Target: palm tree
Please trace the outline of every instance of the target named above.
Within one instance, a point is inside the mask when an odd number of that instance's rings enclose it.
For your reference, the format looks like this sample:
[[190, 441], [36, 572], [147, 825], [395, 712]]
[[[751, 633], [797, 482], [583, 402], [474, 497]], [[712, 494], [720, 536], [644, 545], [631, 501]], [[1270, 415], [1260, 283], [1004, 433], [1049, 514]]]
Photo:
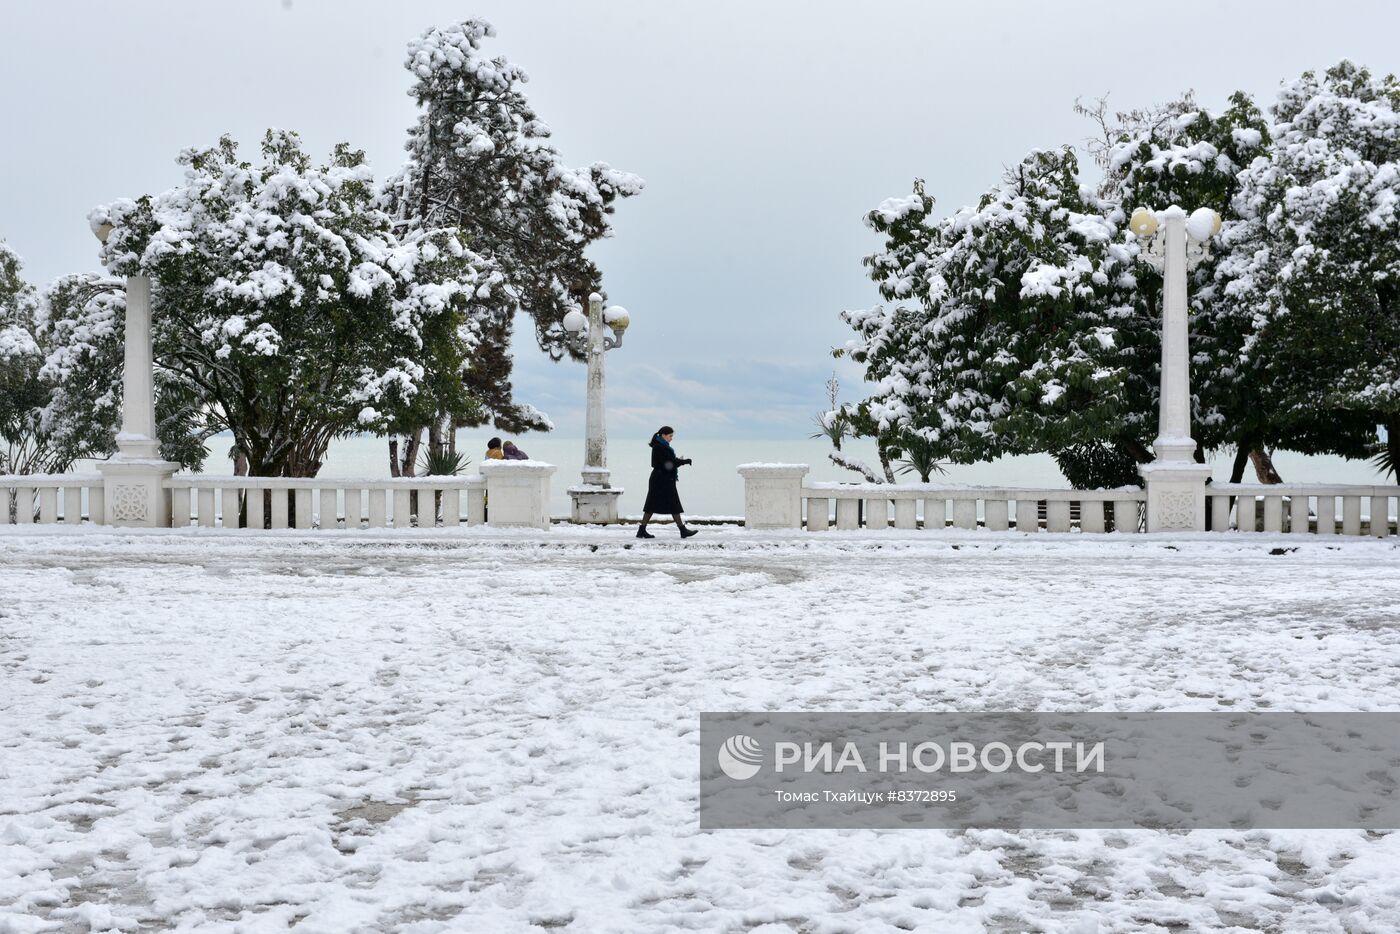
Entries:
[[826, 384], [829, 404], [827, 410], [816, 413], [813, 420], [818, 430], [809, 437], [814, 439], [827, 438], [836, 450], [840, 452], [843, 440], [851, 435], [851, 424], [849, 416], [839, 404], [839, 380], [834, 372]]
[[937, 457], [936, 444], [922, 435], [910, 432], [902, 435], [896, 447], [905, 455], [895, 463], [899, 464], [898, 474], [918, 473], [921, 482], [928, 483], [933, 473], [943, 474], [947, 472]]
[[461, 474], [470, 461], [464, 454], [453, 451], [445, 445], [440, 445], [428, 448], [421, 460], [421, 467], [423, 474], [431, 476], [453, 476]]

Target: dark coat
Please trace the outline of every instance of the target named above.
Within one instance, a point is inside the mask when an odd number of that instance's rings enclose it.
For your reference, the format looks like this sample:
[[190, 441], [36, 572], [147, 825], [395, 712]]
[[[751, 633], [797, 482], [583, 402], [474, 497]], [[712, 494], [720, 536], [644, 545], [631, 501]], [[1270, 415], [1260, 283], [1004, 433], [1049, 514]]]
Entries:
[[652, 454], [651, 458], [652, 466], [647, 495], [644, 506], [644, 512], [660, 514], [676, 514], [684, 511], [677, 492], [678, 470], [679, 466], [692, 464], [691, 460], [677, 457], [672, 446], [659, 438], [653, 438], [651, 442]]

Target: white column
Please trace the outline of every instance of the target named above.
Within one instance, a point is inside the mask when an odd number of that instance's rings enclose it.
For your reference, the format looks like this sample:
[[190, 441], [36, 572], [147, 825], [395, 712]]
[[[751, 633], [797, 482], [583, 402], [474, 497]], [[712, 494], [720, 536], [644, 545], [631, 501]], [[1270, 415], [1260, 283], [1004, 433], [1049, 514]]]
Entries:
[[592, 293], [589, 298], [587, 352], [587, 400], [585, 453], [582, 480], [585, 485], [608, 487], [610, 474], [607, 468], [606, 451], [606, 432], [604, 408], [605, 382], [604, 369], [605, 343], [602, 298], [598, 293]]
[[1196, 446], [1190, 431], [1190, 399], [1187, 280], [1188, 272], [1185, 212], [1176, 205], [1163, 212], [1163, 225], [1157, 236], [1163, 238], [1163, 300], [1159, 432], [1154, 442], [1155, 462], [1139, 468], [1146, 482], [1148, 531], [1205, 531], [1205, 484], [1211, 473], [1209, 466], [1194, 462]]
[[179, 468], [178, 464], [161, 460], [155, 422], [152, 336], [151, 329], [151, 280], [138, 274], [127, 279], [124, 339], [123, 405], [122, 425], [117, 437], [117, 454], [97, 468], [104, 478], [105, 522], [112, 525], [144, 527], [169, 527], [171, 520], [171, 495], [164, 482]]
[[589, 296], [588, 329], [586, 351], [587, 373], [587, 398], [585, 451], [581, 485], [569, 488], [572, 522], [579, 524], [615, 524], [619, 517], [619, 499], [623, 490], [611, 487], [606, 453], [605, 396], [604, 358], [607, 350], [602, 299], [598, 292]]
[[1187, 276], [1185, 213], [1179, 206], [1164, 211], [1164, 223], [1160, 236], [1164, 237], [1163, 306], [1159, 415], [1159, 431], [1154, 443], [1157, 462], [1193, 462], [1196, 445], [1191, 436], [1189, 372]]
[[158, 457], [159, 447], [155, 427], [151, 317], [151, 280], [145, 276], [132, 276], [127, 279], [126, 297], [123, 387], [123, 422], [117, 441], [120, 456], [126, 459]]

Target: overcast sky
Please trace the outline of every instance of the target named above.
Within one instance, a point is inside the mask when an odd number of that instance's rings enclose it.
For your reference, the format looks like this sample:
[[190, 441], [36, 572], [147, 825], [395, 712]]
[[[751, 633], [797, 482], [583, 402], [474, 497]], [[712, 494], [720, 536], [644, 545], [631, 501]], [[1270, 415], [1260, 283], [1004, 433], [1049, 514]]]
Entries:
[[[33, 282], [96, 267], [96, 246], [84, 218], [94, 204], [164, 189], [180, 180], [175, 153], [231, 132], [251, 157], [266, 126], [296, 129], [318, 156], [343, 139], [366, 151], [380, 175], [396, 169], [414, 112], [402, 63], [405, 43], [428, 26], [474, 14], [494, 22], [499, 34], [490, 48], [527, 68], [531, 99], [573, 164], [602, 160], [645, 177], [648, 190], [618, 208], [615, 239], [594, 248], [611, 299], [633, 314], [625, 347], [608, 355], [611, 433], [645, 435], [663, 420], [698, 438], [802, 438], [823, 399], [831, 348], [848, 338], [837, 312], [878, 301], [859, 261], [877, 242], [859, 221], [863, 212], [924, 176], [943, 213], [975, 198], [1030, 148], [1082, 141], [1090, 127], [1071, 111], [1075, 98], [1102, 95], [1123, 108], [1167, 100], [1189, 87], [1209, 106], [1242, 88], [1270, 101], [1280, 80], [1349, 56], [1381, 72], [1400, 71], [1400, 6], [1392, 2], [1233, 2], [1115, 3], [755, 2], [387, 2], [383, 0], [8, 3], [0, 30], [0, 84], [5, 90], [0, 156], [0, 234], [21, 254]], [[563, 436], [582, 436], [583, 367], [548, 362], [522, 327], [515, 345], [518, 396], [550, 412]], [[858, 371], [845, 364], [848, 399], [858, 394]]]

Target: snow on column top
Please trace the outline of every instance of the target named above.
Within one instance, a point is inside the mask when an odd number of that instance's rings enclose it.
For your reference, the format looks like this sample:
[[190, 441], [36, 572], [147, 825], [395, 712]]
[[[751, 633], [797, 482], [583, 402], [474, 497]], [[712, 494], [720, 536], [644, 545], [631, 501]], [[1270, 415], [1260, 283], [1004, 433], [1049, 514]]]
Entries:
[[482, 474], [516, 472], [553, 472], [557, 469], [556, 465], [536, 460], [488, 460], [483, 462], [478, 466]]
[[806, 464], [767, 463], [756, 462], [738, 465], [736, 469], [743, 476], [801, 477], [806, 475], [811, 468]]

